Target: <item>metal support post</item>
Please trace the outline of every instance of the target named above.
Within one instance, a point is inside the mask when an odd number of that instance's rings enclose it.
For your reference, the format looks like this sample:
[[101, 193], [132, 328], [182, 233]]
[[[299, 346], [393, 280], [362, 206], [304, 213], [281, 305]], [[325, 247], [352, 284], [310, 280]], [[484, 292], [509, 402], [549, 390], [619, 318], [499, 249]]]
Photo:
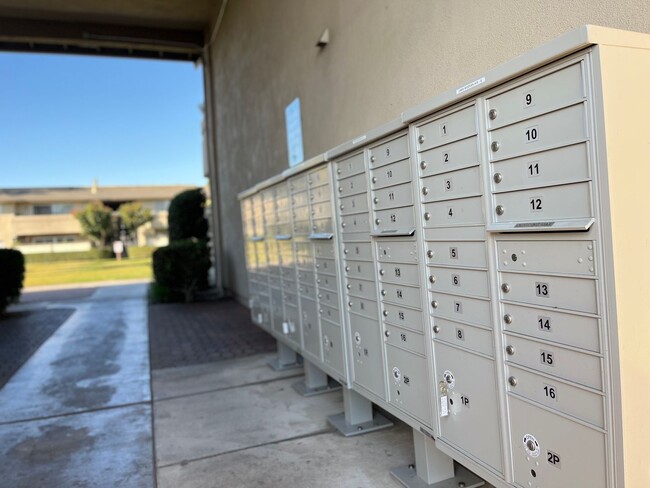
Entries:
[[305, 375], [304, 379], [291, 385], [300, 394], [305, 397], [313, 396], [339, 390], [341, 389], [341, 385], [333, 379], [329, 378], [327, 374], [315, 366], [314, 364], [307, 360], [304, 360], [304, 371]]
[[353, 390], [343, 388], [344, 412], [328, 417], [328, 423], [338, 430], [342, 434], [346, 437], [363, 434], [379, 430], [393, 426], [393, 423], [381, 414], [373, 411], [373, 406], [372, 402]]
[[267, 364], [270, 368], [276, 371], [282, 371], [302, 367], [302, 361], [298, 354], [291, 348], [279, 341], [277, 341], [277, 357], [269, 361]]
[[454, 465], [453, 459], [436, 448], [434, 440], [417, 430], [413, 429], [415, 457], [415, 465], [411, 465], [393, 469], [390, 473], [393, 478], [406, 488], [475, 488], [485, 485], [485, 481], [460, 465]]

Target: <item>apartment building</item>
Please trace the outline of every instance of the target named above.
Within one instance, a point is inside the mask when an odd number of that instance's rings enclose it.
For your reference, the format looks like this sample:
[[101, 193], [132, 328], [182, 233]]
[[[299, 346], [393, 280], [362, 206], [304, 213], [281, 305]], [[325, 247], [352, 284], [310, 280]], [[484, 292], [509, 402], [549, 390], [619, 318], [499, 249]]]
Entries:
[[137, 233], [137, 245], [163, 246], [168, 243], [167, 228], [167, 212], [170, 201], [176, 194], [194, 187], [188, 186], [110, 186], [102, 187], [95, 184], [89, 187], [47, 188], [26, 188], [0, 189], [0, 247], [11, 247], [19, 249], [24, 253], [63, 252], [82, 251], [90, 249], [91, 243], [82, 233], [79, 223], [73, 214], [92, 202], [99, 201], [116, 212], [121, 204], [134, 201], [142, 202], [143, 206], [151, 210], [154, 216], [153, 221], [141, 227]]

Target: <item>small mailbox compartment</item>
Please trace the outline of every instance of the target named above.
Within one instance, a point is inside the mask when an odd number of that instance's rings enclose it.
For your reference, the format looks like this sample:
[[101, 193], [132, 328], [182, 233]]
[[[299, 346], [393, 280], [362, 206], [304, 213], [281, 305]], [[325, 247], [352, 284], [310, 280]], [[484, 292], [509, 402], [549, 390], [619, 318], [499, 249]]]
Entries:
[[390, 324], [384, 324], [384, 335], [386, 343], [396, 347], [402, 348], [414, 353], [425, 355], [425, 339], [423, 334], [418, 332], [394, 326]]
[[378, 240], [376, 241], [377, 245], [377, 252], [378, 260], [383, 263], [418, 263], [417, 243], [410, 241], [398, 241], [386, 239]]
[[488, 112], [488, 123], [489, 129], [493, 129], [544, 113], [582, 100], [585, 96], [585, 90], [583, 80], [582, 63], [578, 63], [546, 75], [507, 91], [487, 100]]
[[375, 190], [404, 183], [411, 181], [411, 177], [410, 160], [406, 159], [406, 160], [399, 161], [370, 171], [370, 178], [371, 188]]
[[543, 376], [509, 365], [506, 372], [508, 378], [506, 385], [509, 392], [521, 396], [550, 408], [590, 423], [597, 427], [604, 429], [605, 410], [605, 401], [604, 396], [575, 386], [570, 384]]
[[558, 311], [503, 303], [502, 308], [502, 319], [505, 329], [510, 331], [540, 339], [596, 352], [600, 352], [599, 320], [595, 317], [559, 312]]
[[433, 176], [422, 179], [421, 200], [424, 202], [441, 201], [474, 196], [479, 196], [482, 194], [480, 173], [478, 165], [473, 167], [454, 171]]
[[344, 270], [347, 277], [368, 280], [375, 280], [374, 262], [346, 260], [345, 263]]
[[413, 206], [392, 209], [385, 210], [378, 210], [374, 212], [373, 230], [375, 234], [388, 236], [392, 234], [399, 235], [410, 235], [414, 233], [415, 229], [415, 216]]
[[465, 348], [494, 358], [494, 344], [491, 330], [470, 325], [441, 318], [435, 318], [433, 321], [433, 340], [439, 341]]
[[369, 149], [369, 156], [370, 168], [374, 168], [405, 159], [409, 157], [408, 133], [395, 138]]
[[423, 219], [423, 225], [425, 228], [432, 227], [438, 227], [479, 225], [484, 223], [484, 218], [482, 201], [482, 197], [465, 198], [424, 204]]
[[305, 298], [301, 298], [302, 326], [302, 332], [304, 347], [305, 350], [320, 360], [322, 357], [318, 314], [317, 311], [317, 305], [315, 301]]
[[336, 163], [336, 170], [337, 178], [341, 179], [361, 173], [365, 172], [364, 153], [362, 152], [343, 160]]
[[367, 298], [372, 300], [376, 300], [377, 292], [375, 281], [371, 281], [355, 279], [350, 278], [347, 281], [346, 289], [349, 296], [357, 296], [363, 298]]
[[549, 344], [509, 335], [505, 339], [505, 357], [507, 362], [527, 367], [540, 372], [580, 384], [601, 391], [603, 387], [602, 376], [602, 361], [600, 357], [594, 355], [583, 353]]
[[444, 267], [428, 267], [428, 283], [429, 289], [435, 292], [444, 292], [463, 295], [476, 296], [485, 298], [489, 298], [489, 292], [488, 275], [487, 271]]
[[372, 245], [368, 242], [349, 242], [344, 244], [344, 249], [343, 253], [345, 259], [362, 260], [373, 261], [372, 249]]
[[368, 212], [369, 210], [367, 198], [367, 193], [363, 193], [354, 195], [340, 199], [339, 208], [341, 215], [357, 214], [358, 213]]
[[348, 178], [342, 179], [338, 181], [337, 192], [341, 197], [345, 197], [351, 195], [363, 193], [367, 192], [367, 181], [366, 174], [362, 173]]
[[418, 150], [421, 151], [453, 142], [477, 134], [477, 126], [475, 106], [471, 106], [433, 120], [422, 125], [416, 128], [416, 134], [418, 142]]
[[483, 268], [487, 268], [487, 261], [485, 241], [470, 241], [466, 242], [460, 241], [432, 241], [425, 244], [425, 252], [427, 263], [433, 265], [459, 266]]
[[388, 323], [423, 333], [423, 315], [421, 311], [386, 303], [381, 304], [383, 322]]
[[341, 225], [340, 223], [341, 230], [344, 234], [348, 233], [369, 232], [370, 230], [370, 217], [368, 212], [364, 212], [359, 214], [347, 215], [341, 217]]
[[375, 299], [364, 298], [360, 297], [348, 297], [346, 304], [349, 312], [364, 316], [378, 321], [379, 316], [377, 303]]
[[478, 146], [478, 138], [474, 136], [465, 139], [429, 150], [423, 152], [418, 155], [418, 161], [419, 173], [421, 177], [425, 177], [460, 169], [468, 167], [479, 165]]
[[383, 283], [408, 284], [418, 286], [421, 280], [420, 270], [417, 264], [414, 264], [380, 263], [379, 268], [379, 280]]
[[373, 208], [376, 210], [395, 208], [409, 206], [413, 205], [412, 185], [409, 183], [402, 184], [373, 191], [372, 196]]
[[588, 313], [594, 314], [598, 313], [597, 280], [588, 278], [574, 278], [557, 276], [517, 273], [500, 273], [500, 295], [503, 300]]
[[420, 287], [405, 286], [386, 283], [381, 283], [381, 287], [380, 294], [382, 302], [390, 303], [414, 308], [421, 309]]
[[431, 314], [435, 317], [441, 317], [456, 321], [466, 322], [491, 327], [490, 300], [484, 299], [461, 297], [456, 295], [430, 292], [429, 295], [431, 300], [430, 305]]

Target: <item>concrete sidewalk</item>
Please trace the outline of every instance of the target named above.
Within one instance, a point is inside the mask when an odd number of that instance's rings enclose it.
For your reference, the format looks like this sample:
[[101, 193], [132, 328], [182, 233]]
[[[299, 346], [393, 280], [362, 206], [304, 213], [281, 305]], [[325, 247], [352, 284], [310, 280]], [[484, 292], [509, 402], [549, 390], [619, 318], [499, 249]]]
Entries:
[[[396, 488], [389, 476], [389, 469], [413, 462], [411, 429], [403, 425], [358, 437], [344, 438], [326, 424], [326, 416], [343, 411], [341, 391], [304, 399], [290, 385], [301, 378], [302, 370], [274, 372], [266, 364], [272, 354], [263, 354], [217, 362], [150, 371], [145, 284], [100, 287], [90, 295], [73, 293], [64, 301], [76, 311], [0, 391], [0, 485], [15, 487], [91, 487], [178, 488], [287, 487]], [[233, 334], [240, 333], [238, 322], [233, 320]], [[223, 302], [224, 309], [233, 309], [234, 304]]]
[[0, 447], [3, 457], [0, 467], [0, 479], [5, 486], [20, 487], [52, 486], [57, 487], [82, 486], [104, 487], [123, 486], [154, 487], [154, 471], [152, 441], [150, 373], [148, 356], [146, 284], [101, 288], [78, 302], [69, 301], [65, 304], [76, 309], [73, 315], [53, 334], [0, 391]]

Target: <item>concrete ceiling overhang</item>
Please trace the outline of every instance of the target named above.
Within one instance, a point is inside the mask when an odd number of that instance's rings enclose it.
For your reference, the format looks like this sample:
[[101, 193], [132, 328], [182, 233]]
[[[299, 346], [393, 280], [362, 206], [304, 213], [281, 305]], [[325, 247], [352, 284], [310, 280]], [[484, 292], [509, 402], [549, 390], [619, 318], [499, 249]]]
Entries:
[[200, 56], [210, 24], [220, 9], [222, 0], [12, 0], [0, 0], [0, 50], [11, 51], [106, 55], [164, 59], [197, 60]]

